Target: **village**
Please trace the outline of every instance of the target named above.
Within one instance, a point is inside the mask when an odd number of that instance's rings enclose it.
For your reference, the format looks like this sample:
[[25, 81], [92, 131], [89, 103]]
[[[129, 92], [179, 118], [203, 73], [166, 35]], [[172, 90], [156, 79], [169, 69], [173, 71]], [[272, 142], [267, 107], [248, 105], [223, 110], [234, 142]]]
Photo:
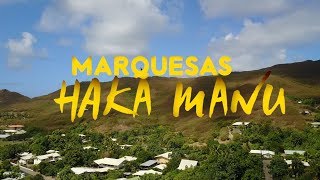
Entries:
[[[171, 151], [163, 152], [143, 161], [140, 160], [133, 172], [126, 167], [131, 163], [137, 161], [138, 157], [133, 156], [128, 154], [129, 155], [121, 155], [113, 157], [112, 156], [99, 158], [93, 160], [90, 166], [78, 166], [70, 167], [71, 172], [75, 175], [92, 174], [108, 174], [109, 172], [118, 171], [123, 173], [116, 179], [133, 179], [147, 175], [156, 175], [161, 176], [167, 167], [168, 163], [171, 161], [173, 152]], [[34, 154], [29, 151], [24, 151], [17, 154], [10, 161], [12, 165], [20, 167], [20, 171], [24, 173], [13, 179], [20, 179], [28, 175], [40, 174], [39, 169], [39, 164], [54, 164], [66, 158], [60, 153], [61, 147], [56, 149], [48, 149], [42, 154]], [[290, 169], [294, 161], [292, 157], [298, 157], [305, 168], [310, 167], [310, 164], [304, 157], [306, 150], [295, 150], [287, 149], [279, 154], [283, 158]], [[92, 146], [96, 143], [91, 143], [90, 135], [79, 133], [77, 135], [80, 141], [79, 141], [83, 148], [78, 151], [89, 151], [97, 155], [100, 151], [99, 147]], [[264, 164], [270, 165], [270, 162], [277, 153], [275, 151], [264, 149], [251, 149], [248, 153], [260, 157]], [[200, 165], [201, 167], [201, 162], [193, 159], [181, 158], [177, 167], [175, 168], [179, 171], [183, 171], [188, 169], [192, 169]], [[120, 143], [117, 138], [109, 137], [109, 142], [111, 147], [125, 153], [130, 151], [136, 145], [130, 144]], [[230, 134], [241, 134], [243, 130], [252, 124], [249, 122], [235, 122], [229, 126]], [[9, 133], [17, 133], [15, 134], [27, 133], [23, 129], [23, 125], [9, 125], [7, 130], [4, 130], [9, 137]], [[67, 138], [71, 135], [66, 133], [60, 133], [60, 139]], [[53, 180], [56, 175], [50, 174], [52, 176], [44, 175], [42, 176]], [[3, 175], [11, 176], [12, 172], [4, 172]], [[184, 157], [189, 157], [185, 153]], [[268, 172], [264, 174], [268, 177]], [[311, 125], [316, 128], [318, 126]], [[269, 167], [265, 167], [269, 171]]]
[[[260, 176], [269, 179], [276, 175], [272, 170], [275, 162], [277, 161], [291, 177], [301, 176], [305, 172], [311, 172], [319, 168], [318, 159], [318, 148], [320, 148], [319, 135], [320, 122], [314, 121], [308, 122], [307, 137], [314, 137], [314, 139], [302, 138], [306, 136], [292, 130], [283, 130], [273, 127], [268, 124], [258, 124], [248, 121], [229, 121], [228, 126], [220, 128], [220, 135], [213, 135], [213, 139], [206, 142], [198, 142], [186, 137], [181, 134], [161, 125], [135, 129], [123, 132], [114, 132], [107, 135], [89, 131], [85, 125], [80, 125], [67, 130], [57, 130], [45, 135], [36, 129], [30, 129], [21, 124], [11, 124], [4, 127], [0, 131], [1, 142], [9, 144], [1, 148], [1, 164], [10, 163], [1, 171], [0, 177], [7, 180], [32, 178], [37, 176], [46, 179], [70, 179], [74, 177], [86, 179], [95, 177], [99, 179], [143, 179], [152, 177], [157, 179], [168, 178], [173, 174], [182, 176], [192, 172], [205, 171], [213, 164], [218, 163], [226, 157], [220, 157], [219, 153], [232, 155], [240, 161], [252, 158], [252, 164], [245, 167], [255, 171], [250, 177]], [[313, 117], [311, 110], [301, 110], [301, 114], [307, 117]], [[233, 146], [237, 147], [236, 151], [232, 150]], [[221, 133], [225, 127], [226, 133]]]

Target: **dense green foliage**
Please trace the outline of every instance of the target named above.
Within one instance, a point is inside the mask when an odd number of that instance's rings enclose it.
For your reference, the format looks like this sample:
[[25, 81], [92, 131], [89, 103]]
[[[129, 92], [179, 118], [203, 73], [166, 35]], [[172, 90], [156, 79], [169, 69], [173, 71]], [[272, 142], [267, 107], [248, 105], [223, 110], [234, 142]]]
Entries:
[[[114, 132], [110, 134], [102, 134], [85, 130], [90, 129], [83, 125], [75, 127], [67, 131], [63, 131], [57, 130], [48, 135], [35, 133], [35, 136], [24, 143], [8, 145], [0, 148], [0, 157], [3, 162], [17, 158], [17, 154], [25, 151], [29, 151], [37, 155], [43, 154], [50, 149], [58, 150], [63, 159], [55, 162], [42, 162], [33, 168], [43, 174], [49, 176], [55, 176], [59, 179], [114, 179], [124, 177], [123, 172], [136, 172], [139, 168], [139, 164], [153, 158], [156, 155], [169, 151], [173, 152], [172, 157], [162, 175], [145, 175], [140, 179], [263, 179], [264, 176], [263, 171], [262, 157], [257, 155], [249, 154], [249, 149], [266, 149], [274, 151], [278, 154], [282, 154], [284, 149], [292, 149], [307, 150], [304, 156], [293, 155], [285, 159], [292, 159], [292, 167], [289, 167], [281, 156], [275, 156], [271, 161], [269, 168], [271, 173], [275, 179], [281, 179], [292, 176], [304, 179], [320, 178], [320, 131], [316, 129], [308, 128], [302, 131], [272, 127], [269, 123], [259, 125], [255, 125], [242, 129], [242, 134], [237, 136], [234, 140], [227, 144], [220, 144], [216, 141], [214, 136], [207, 141], [205, 146], [193, 146], [196, 140], [185, 137], [182, 133], [172, 131], [170, 128], [163, 126], [151, 126], [138, 128], [122, 132]], [[80, 175], [76, 175], [69, 169], [72, 167], [86, 167], [94, 166], [94, 160], [99, 158], [108, 157], [119, 158], [125, 156], [134, 156], [138, 158], [136, 161], [128, 162], [121, 169], [109, 171], [108, 173], [87, 173]], [[182, 171], [176, 170], [182, 158], [196, 160], [200, 163], [194, 168]], [[132, 144], [132, 147], [121, 149], [118, 144]], [[311, 167], [304, 167], [300, 160], [308, 161]], [[99, 151], [94, 149], [83, 149], [84, 146], [98, 147]], [[111, 138], [117, 138], [117, 142], [112, 141]], [[80, 133], [86, 135], [86, 137], [79, 136]]]

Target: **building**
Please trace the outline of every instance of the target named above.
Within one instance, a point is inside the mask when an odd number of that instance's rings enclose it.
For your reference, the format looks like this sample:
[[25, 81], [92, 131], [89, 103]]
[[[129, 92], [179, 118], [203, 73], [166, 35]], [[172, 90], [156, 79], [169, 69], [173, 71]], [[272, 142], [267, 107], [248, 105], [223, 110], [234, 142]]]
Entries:
[[71, 172], [72, 170], [75, 174], [80, 175], [78, 174], [89, 173], [94, 173], [98, 172], [101, 173], [105, 173], [109, 171], [109, 170], [113, 170], [115, 168], [110, 167], [98, 168], [82, 167], [73, 167], [72, 169], [71, 167]]
[[183, 159], [182, 159], [180, 163], [178, 168], [176, 169], [183, 170], [184, 170], [188, 168], [192, 168], [196, 166], [197, 166], [198, 162], [198, 161]]
[[90, 150], [88, 149], [98, 150], [98, 148], [90, 146], [86, 146], [82, 148], [85, 150]]
[[310, 115], [311, 113], [311, 112], [307, 110], [303, 110], [305, 111], [300, 112], [300, 114], [305, 115]]
[[285, 155], [292, 155], [296, 153], [300, 155], [304, 155], [305, 151], [301, 150], [284, 150]]
[[312, 127], [316, 128], [320, 127], [320, 122], [314, 122], [310, 123]]
[[5, 139], [11, 135], [9, 134], [0, 134], [0, 139]]
[[264, 157], [264, 158], [268, 158], [268, 159], [273, 157], [275, 154], [275, 152], [267, 150], [250, 150], [250, 153], [253, 154], [258, 154]]
[[21, 130], [9, 129], [5, 129], [7, 130], [2, 130], [7, 134], [11, 135], [18, 134], [23, 134], [27, 132], [25, 130]]
[[168, 152], [155, 156], [155, 158], [158, 164], [167, 164], [171, 159], [172, 152]]
[[165, 164], [160, 164], [154, 167], [156, 169], [163, 170], [168, 166]]
[[[44, 161], [49, 162], [54, 162], [61, 159], [60, 156], [60, 154], [56, 152], [54, 152], [52, 153], [51, 153], [43, 155], [36, 156], [36, 158], [34, 160], [34, 164], [36, 165]], [[50, 149], [49, 151], [46, 152], [52, 152]]]
[[147, 169], [152, 167], [156, 165], [157, 163], [157, 161], [155, 160], [149, 160], [139, 165], [144, 169]]
[[249, 122], [236, 122], [231, 125], [234, 127], [236, 127], [247, 126], [251, 123]]
[[124, 144], [123, 145], [119, 145], [121, 149], [123, 149], [128, 148], [133, 146], [134, 145]]
[[156, 174], [160, 175], [163, 173], [153, 170], [139, 170], [139, 171], [131, 175], [136, 176], [142, 176], [146, 174]]
[[119, 158], [124, 160], [127, 161], [133, 161], [137, 160], [137, 158], [132, 156], [125, 156], [121, 158]]
[[[311, 165], [309, 163], [305, 161], [301, 161], [302, 163], [305, 167], [309, 167]], [[285, 161], [291, 168], [292, 164], [292, 160], [285, 160]]]
[[19, 154], [20, 158], [18, 161], [18, 164], [22, 165], [33, 164], [34, 162], [35, 157], [32, 153], [26, 152], [21, 153]]
[[103, 159], [94, 160], [95, 163], [101, 167], [110, 167], [116, 169], [117, 169], [123, 166], [123, 164], [125, 161], [125, 159], [123, 158], [118, 159], [112, 158], [101, 158]]
[[7, 126], [9, 129], [16, 130], [22, 130], [24, 127], [24, 125], [9, 125]]

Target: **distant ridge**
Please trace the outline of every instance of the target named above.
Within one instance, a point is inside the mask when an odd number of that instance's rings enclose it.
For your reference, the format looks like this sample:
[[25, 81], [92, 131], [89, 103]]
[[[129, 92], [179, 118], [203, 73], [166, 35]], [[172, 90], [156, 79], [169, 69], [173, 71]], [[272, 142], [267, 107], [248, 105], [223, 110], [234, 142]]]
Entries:
[[17, 103], [26, 102], [30, 100], [30, 98], [21, 94], [16, 92], [12, 92], [6, 89], [1, 89], [0, 92], [0, 105], [6, 105], [13, 104]]

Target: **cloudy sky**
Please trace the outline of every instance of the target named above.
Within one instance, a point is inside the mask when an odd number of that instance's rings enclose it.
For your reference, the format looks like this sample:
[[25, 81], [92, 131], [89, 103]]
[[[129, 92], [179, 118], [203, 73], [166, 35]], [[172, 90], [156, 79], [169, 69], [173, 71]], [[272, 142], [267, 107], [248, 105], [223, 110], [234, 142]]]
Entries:
[[[31, 97], [46, 94], [60, 88], [62, 80], [66, 80], [68, 84], [73, 84], [76, 78], [85, 81], [91, 80], [92, 77], [81, 75], [77, 77], [71, 77], [71, 55], [83, 59], [92, 54], [96, 63], [103, 54], [109, 59], [114, 55], [125, 55], [132, 56], [140, 54], [147, 56], [154, 55], [160, 56], [165, 55], [194, 55], [201, 58], [209, 55], [217, 59], [222, 55], [231, 55], [233, 70], [250, 70], [269, 66], [280, 63], [287, 63], [309, 59], [319, 59], [320, 31], [320, 2], [316, 0], [208, 0], [196, 0], [192, 1], [174, 0], [94, 0], [87, 1], [71, 0], [34, 1], [28, 0], [0, 0], [0, 20], [1, 24], [0, 39], [0, 89], [4, 88], [24, 94]], [[101, 76], [99, 81], [108, 81], [113, 77]]]

